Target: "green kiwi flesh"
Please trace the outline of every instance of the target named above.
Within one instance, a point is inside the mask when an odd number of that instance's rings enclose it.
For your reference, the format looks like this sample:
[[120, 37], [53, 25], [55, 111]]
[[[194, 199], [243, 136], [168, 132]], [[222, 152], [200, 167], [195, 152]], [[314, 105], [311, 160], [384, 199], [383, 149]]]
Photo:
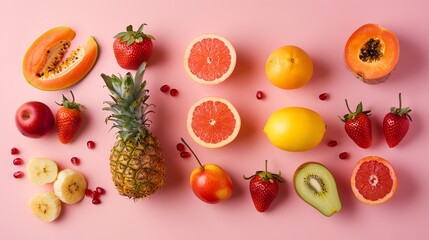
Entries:
[[334, 177], [328, 169], [322, 164], [314, 162], [307, 162], [298, 167], [295, 173], [293, 181], [296, 193], [306, 202], [326, 216], [331, 216], [335, 213], [340, 211], [342, 207]]

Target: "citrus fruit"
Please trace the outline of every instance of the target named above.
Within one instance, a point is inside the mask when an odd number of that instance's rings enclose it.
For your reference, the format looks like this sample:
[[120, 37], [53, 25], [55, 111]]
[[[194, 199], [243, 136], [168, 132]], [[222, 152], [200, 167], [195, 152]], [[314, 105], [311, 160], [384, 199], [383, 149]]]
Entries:
[[396, 192], [398, 181], [394, 169], [388, 161], [378, 156], [368, 156], [358, 161], [353, 170], [351, 181], [351, 187], [354, 194], [361, 202], [372, 205], [383, 203], [389, 200]]
[[222, 36], [215, 34], [204, 34], [197, 37], [191, 41], [187, 48], [185, 53], [184, 66], [187, 73], [193, 80], [204, 85], [215, 85], [220, 83], [227, 79], [232, 73], [235, 67], [236, 61], [236, 53], [234, 48], [230, 42]]
[[270, 116], [265, 125], [263, 130], [269, 140], [274, 146], [287, 151], [296, 152], [307, 151], [317, 146], [321, 142], [326, 130], [326, 126], [321, 116], [315, 111], [302, 107], [287, 107], [276, 111], [272, 114]]
[[266, 62], [265, 72], [268, 79], [272, 84], [280, 88], [285, 89], [295, 89], [303, 86], [309, 82], [312, 77], [313, 73], [313, 63], [309, 55], [302, 49], [296, 46], [288, 45], [279, 48], [273, 51], [269, 56]]
[[224, 146], [234, 140], [238, 134], [241, 126], [241, 120], [238, 112], [230, 102], [220, 97], [204, 97], [192, 105], [188, 113], [187, 120], [187, 129], [192, 139], [199, 144], [205, 147], [212, 148], [216, 148]]

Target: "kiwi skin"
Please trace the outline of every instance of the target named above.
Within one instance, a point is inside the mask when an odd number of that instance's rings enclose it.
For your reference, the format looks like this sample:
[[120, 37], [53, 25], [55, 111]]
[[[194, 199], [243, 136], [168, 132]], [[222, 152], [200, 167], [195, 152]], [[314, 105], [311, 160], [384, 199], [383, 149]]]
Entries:
[[[295, 172], [293, 179], [295, 191], [300, 198], [316, 209], [324, 215], [328, 217], [341, 210], [341, 203], [338, 192], [335, 180], [332, 174], [327, 167], [320, 163], [316, 162], [307, 162], [300, 165]], [[322, 173], [326, 177], [323, 188], [328, 192], [325, 193], [315, 194], [313, 190], [305, 187], [303, 181], [302, 174], [307, 174], [302, 171], [314, 172], [314, 171]]]

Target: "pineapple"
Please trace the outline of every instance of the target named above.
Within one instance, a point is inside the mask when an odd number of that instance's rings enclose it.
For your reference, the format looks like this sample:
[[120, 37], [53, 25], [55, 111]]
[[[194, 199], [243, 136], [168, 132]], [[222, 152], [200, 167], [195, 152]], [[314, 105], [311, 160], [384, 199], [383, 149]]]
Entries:
[[116, 136], [117, 140], [111, 150], [110, 157], [110, 170], [112, 175], [112, 179], [120, 195], [126, 196], [133, 199], [145, 198], [154, 193], [165, 185], [165, 159], [157, 138], [148, 129], [150, 120], [147, 115], [153, 111], [148, 109], [152, 106], [145, 102], [149, 97], [147, 88], [145, 90], [146, 81], [142, 81], [146, 63], [144, 62], [138, 69], [134, 78], [129, 71], [124, 77], [115, 75], [109, 76], [101, 74], [104, 81], [111, 94], [112, 101], [105, 101], [109, 106], [102, 109], [112, 113], [106, 119], [106, 123], [109, 121], [113, 122], [111, 129], [117, 128]]

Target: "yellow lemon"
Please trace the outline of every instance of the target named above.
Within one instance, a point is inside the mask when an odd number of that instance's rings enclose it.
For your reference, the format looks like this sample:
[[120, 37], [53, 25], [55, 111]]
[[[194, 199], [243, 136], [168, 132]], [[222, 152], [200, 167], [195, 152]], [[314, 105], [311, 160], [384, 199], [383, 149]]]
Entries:
[[326, 126], [321, 116], [315, 111], [302, 107], [287, 107], [276, 111], [270, 116], [263, 129], [269, 140], [274, 146], [287, 151], [296, 152], [307, 151], [317, 146], [321, 141], [326, 131]]
[[265, 72], [268, 79], [272, 84], [280, 88], [285, 89], [295, 89], [303, 86], [309, 82], [312, 77], [313, 73], [313, 63], [309, 55], [302, 49], [296, 46], [287, 45], [279, 48], [271, 52], [266, 62]]

